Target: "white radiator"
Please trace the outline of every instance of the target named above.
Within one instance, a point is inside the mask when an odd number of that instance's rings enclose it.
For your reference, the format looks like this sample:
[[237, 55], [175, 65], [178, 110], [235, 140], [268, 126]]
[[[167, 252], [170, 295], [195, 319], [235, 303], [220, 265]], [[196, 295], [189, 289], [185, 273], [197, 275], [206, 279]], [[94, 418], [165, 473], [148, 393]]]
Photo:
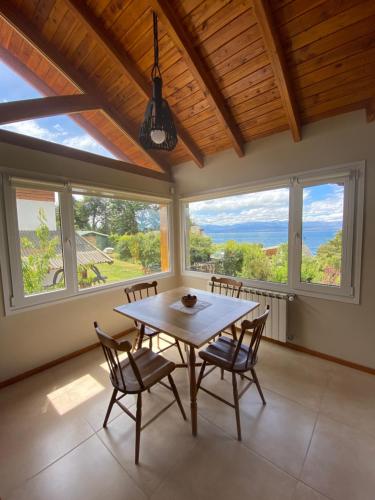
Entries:
[[[271, 338], [285, 343], [287, 340], [287, 310], [288, 302], [294, 300], [294, 294], [281, 293], [267, 290], [246, 287], [241, 290], [240, 299], [259, 302], [260, 306], [237, 322], [236, 326], [240, 328], [241, 326], [241, 322], [245, 319], [251, 320], [264, 312], [267, 305], [270, 307], [270, 313], [266, 323], [264, 334], [265, 337]], [[207, 290], [212, 291], [209, 283]]]

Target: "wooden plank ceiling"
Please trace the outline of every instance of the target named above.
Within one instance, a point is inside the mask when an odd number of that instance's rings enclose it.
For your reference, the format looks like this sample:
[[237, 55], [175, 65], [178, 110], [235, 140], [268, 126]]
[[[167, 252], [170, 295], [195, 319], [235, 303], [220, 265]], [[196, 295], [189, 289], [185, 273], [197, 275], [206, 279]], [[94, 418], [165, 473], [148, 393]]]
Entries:
[[[50, 96], [90, 93], [95, 101], [100, 96], [104, 111], [92, 110], [73, 115], [74, 119], [82, 125], [119, 158], [148, 169], [166, 171], [171, 166], [190, 160], [202, 167], [205, 156], [232, 147], [241, 156], [245, 143], [287, 129], [291, 130], [291, 140], [301, 139], [301, 125], [329, 116], [366, 107], [368, 119], [375, 119], [375, 0], [369, 0], [118, 0], [2, 0], [0, 6], [0, 56], [25, 76], [45, 94]], [[144, 152], [136, 140], [150, 89], [150, 74], [153, 58], [152, 23], [152, 8], [159, 14], [159, 47], [165, 97], [173, 110], [179, 130], [179, 143], [173, 152]]]

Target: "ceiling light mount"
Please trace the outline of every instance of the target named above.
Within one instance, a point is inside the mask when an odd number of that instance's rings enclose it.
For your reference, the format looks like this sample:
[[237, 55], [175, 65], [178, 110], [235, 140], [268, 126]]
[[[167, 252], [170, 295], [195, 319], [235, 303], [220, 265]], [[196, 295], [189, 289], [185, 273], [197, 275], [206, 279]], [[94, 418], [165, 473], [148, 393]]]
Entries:
[[148, 104], [145, 112], [144, 119], [140, 129], [140, 143], [146, 149], [153, 149], [171, 151], [175, 148], [178, 140], [177, 136], [177, 132], [171, 111], [167, 102], [162, 96], [162, 81], [159, 63], [158, 33], [157, 20], [157, 15], [153, 11], [154, 58], [154, 63], [151, 74], [152, 82], [152, 96]]

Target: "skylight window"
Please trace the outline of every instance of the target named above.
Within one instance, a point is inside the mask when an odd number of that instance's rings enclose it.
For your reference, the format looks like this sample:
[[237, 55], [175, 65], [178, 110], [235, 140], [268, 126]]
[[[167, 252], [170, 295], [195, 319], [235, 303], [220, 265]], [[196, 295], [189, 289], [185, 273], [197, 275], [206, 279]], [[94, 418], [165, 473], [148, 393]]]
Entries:
[[[0, 129], [2, 129], [74, 148], [107, 157], [114, 158], [113, 154], [106, 149], [81, 127], [74, 122], [69, 116], [62, 115], [52, 117], [28, 120], [0, 125]], [[33, 99], [44, 96], [36, 90], [27, 82], [10, 69], [7, 65], [0, 61], [0, 102], [8, 102], [22, 100]]]

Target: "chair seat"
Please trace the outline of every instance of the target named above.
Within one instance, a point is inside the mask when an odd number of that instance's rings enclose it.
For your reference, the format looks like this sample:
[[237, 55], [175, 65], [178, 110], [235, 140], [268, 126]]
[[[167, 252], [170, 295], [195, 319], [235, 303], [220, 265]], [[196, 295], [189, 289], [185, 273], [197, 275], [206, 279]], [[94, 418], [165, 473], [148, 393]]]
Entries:
[[228, 370], [239, 371], [245, 371], [249, 369], [251, 365], [250, 361], [251, 359], [251, 347], [242, 344], [239, 351], [234, 367], [232, 369], [232, 363], [237, 345], [237, 341], [226, 337], [220, 337], [217, 341], [211, 344], [205, 349], [199, 352], [199, 356], [206, 362]]
[[[133, 357], [140, 373], [140, 376], [146, 389], [150, 387], [171, 373], [175, 369], [175, 364], [162, 356], [155, 353], [151, 350], [147, 348], [140, 348], [139, 350], [133, 353]], [[141, 392], [142, 388], [135, 376], [128, 358], [120, 363], [126, 385], [126, 393], [136, 393]], [[123, 388], [114, 384], [119, 390], [123, 390]], [[121, 383], [121, 375], [118, 373], [118, 378]]]

